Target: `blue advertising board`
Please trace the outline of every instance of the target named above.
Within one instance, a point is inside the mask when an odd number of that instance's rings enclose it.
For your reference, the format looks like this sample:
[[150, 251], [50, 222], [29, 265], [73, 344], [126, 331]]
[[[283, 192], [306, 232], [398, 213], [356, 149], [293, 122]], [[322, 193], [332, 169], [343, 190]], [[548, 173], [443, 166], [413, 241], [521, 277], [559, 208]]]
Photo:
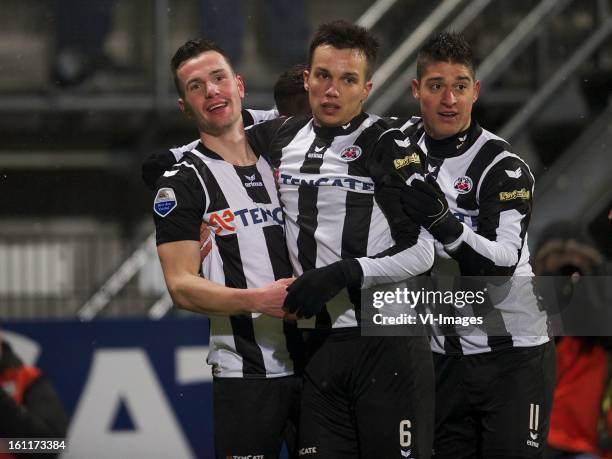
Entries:
[[61, 457], [77, 458], [138, 457], [209, 458], [214, 456], [212, 437], [212, 378], [209, 367], [205, 361], [208, 349], [208, 320], [200, 318], [174, 318], [159, 321], [139, 320], [102, 320], [84, 323], [75, 321], [2, 322], [3, 335], [13, 346], [22, 359], [41, 368], [53, 383], [62, 400], [71, 419], [67, 440], [67, 449]]

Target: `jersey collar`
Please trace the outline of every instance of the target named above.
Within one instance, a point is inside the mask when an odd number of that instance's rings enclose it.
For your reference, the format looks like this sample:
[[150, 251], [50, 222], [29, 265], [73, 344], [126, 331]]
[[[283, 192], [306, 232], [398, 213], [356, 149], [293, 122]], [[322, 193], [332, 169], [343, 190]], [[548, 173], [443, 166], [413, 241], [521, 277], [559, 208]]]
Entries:
[[[220, 155], [215, 152], [204, 145], [201, 140], [200, 140], [194, 149], [200, 153], [201, 154], [212, 159], [223, 161], [225, 161]], [[258, 160], [260, 155], [253, 149], [254, 153]], [[249, 137], [247, 135], [247, 141], [249, 141]]]
[[434, 157], [446, 158], [459, 156], [469, 149], [480, 135], [482, 133], [482, 129], [476, 121], [472, 120], [470, 127], [464, 131], [447, 138], [438, 140], [434, 139], [425, 133], [425, 144], [427, 148], [428, 154]]
[[317, 126], [314, 123], [314, 118], [313, 121], [313, 128], [315, 133], [317, 137], [326, 138], [333, 138], [339, 136], [344, 136], [349, 134], [355, 131], [363, 122], [369, 116], [366, 112], [362, 112], [355, 117], [345, 125], [331, 127]]

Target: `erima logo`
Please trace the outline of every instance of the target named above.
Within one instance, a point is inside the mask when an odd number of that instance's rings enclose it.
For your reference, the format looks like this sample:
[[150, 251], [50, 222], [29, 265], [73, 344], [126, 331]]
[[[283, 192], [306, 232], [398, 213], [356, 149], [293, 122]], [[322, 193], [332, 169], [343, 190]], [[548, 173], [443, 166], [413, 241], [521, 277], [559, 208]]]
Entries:
[[358, 191], [373, 192], [374, 188], [374, 182], [367, 182], [351, 177], [323, 177], [316, 179], [309, 179], [294, 177], [288, 174], [280, 174], [280, 183], [286, 185], [292, 185], [299, 186], [303, 185], [312, 186], [334, 186], [351, 190]]
[[175, 170], [167, 171], [164, 172], [163, 177], [170, 177], [177, 174], [178, 173], [178, 169]]
[[505, 171], [508, 176], [508, 177], [517, 179], [521, 177], [522, 173], [522, 172], [519, 166], [515, 171], [505, 170]]
[[462, 137], [459, 137], [458, 139], [460, 143], [457, 144], [456, 148], [457, 150], [461, 148], [462, 147], [464, 143], [467, 138], [467, 134]]
[[508, 201], [518, 199], [528, 200], [530, 197], [530, 192], [524, 188], [520, 190], [516, 190], [509, 192], [499, 192], [499, 201]]
[[529, 422], [529, 427], [530, 431], [529, 434], [530, 438], [526, 442], [527, 445], [538, 449], [541, 443], [534, 441], [539, 437], [537, 432], [539, 424], [539, 405], [531, 403], [530, 405]]
[[399, 169], [404, 167], [410, 164], [421, 164], [421, 162], [418, 154], [416, 152], [410, 155], [407, 155], [403, 158], [394, 160], [394, 165], [395, 169]]
[[298, 455], [301, 456], [312, 454], [316, 454], [317, 452], [317, 448], [315, 447], [305, 447], [307, 448], [302, 448], [298, 451]]
[[245, 188], [256, 187], [261, 187], [263, 186], [263, 182], [259, 181], [255, 182], [256, 176], [255, 174], [248, 176], [244, 176], [247, 181], [248, 179], [248, 182], [244, 182], [244, 184]]
[[410, 458], [411, 454], [411, 450], [410, 449], [406, 450], [400, 449], [400, 453], [402, 457], [409, 458]]
[[349, 128], [351, 124], [350, 122], [344, 125], [342, 125], [342, 128], [345, 130]]
[[408, 147], [410, 145], [410, 141], [407, 139], [403, 140], [399, 140], [395, 139], [395, 142], [399, 147], [404, 148]]
[[320, 147], [316, 147], [316, 145], [314, 149], [316, 153], [317, 152], [320, 152], [324, 150], [325, 148], [324, 146]]

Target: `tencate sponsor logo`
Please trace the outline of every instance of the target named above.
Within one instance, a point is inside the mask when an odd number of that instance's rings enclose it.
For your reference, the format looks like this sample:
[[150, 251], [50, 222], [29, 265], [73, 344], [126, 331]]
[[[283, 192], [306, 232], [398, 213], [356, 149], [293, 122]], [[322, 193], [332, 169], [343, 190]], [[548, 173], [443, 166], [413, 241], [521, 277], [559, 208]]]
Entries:
[[373, 181], [365, 181], [352, 177], [320, 177], [315, 179], [295, 177], [289, 174], [281, 173], [279, 179], [279, 184], [300, 186], [303, 185], [320, 187], [321, 186], [333, 186], [355, 191], [364, 192], [374, 192], [374, 185]]
[[232, 234], [236, 232], [238, 226], [247, 227], [254, 225], [260, 225], [273, 224], [284, 225], [283, 216], [281, 207], [271, 208], [266, 208], [257, 207], [237, 210], [226, 209], [208, 214], [207, 219], [208, 225], [214, 230], [215, 234], [222, 235]]

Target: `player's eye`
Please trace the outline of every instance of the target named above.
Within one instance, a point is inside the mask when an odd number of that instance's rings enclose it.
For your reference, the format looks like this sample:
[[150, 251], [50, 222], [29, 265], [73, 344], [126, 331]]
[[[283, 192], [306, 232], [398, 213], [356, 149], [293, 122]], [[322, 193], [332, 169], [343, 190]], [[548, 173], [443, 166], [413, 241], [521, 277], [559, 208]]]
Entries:
[[317, 78], [322, 79], [328, 79], [330, 76], [328, 72], [320, 71], [319, 70], [316, 74]]
[[439, 91], [441, 88], [441, 84], [437, 83], [434, 83], [430, 85], [430, 90], [436, 92], [434, 91]]
[[349, 84], [354, 84], [358, 81], [357, 80], [356, 78], [352, 76], [349, 76], [344, 78], [345, 82]]

